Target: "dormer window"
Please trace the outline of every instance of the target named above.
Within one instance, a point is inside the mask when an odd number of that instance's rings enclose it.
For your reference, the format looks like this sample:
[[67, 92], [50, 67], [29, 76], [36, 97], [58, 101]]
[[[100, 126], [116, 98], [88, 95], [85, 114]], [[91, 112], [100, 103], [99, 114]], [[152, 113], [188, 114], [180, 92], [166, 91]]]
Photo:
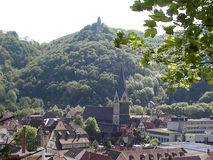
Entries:
[[61, 137], [62, 135], [61, 131], [58, 131], [58, 133]]
[[69, 130], [68, 132], [67, 130], [66, 132], [69, 137], [70, 133]]

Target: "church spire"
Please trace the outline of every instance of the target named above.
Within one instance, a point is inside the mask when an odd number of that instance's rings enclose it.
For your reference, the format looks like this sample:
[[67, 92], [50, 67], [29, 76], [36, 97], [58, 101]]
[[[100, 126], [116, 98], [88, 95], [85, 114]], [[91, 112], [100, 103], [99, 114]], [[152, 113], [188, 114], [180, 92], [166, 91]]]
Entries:
[[121, 69], [119, 74], [119, 78], [117, 83], [117, 87], [116, 90], [120, 101], [120, 99], [121, 99], [123, 94], [126, 90], [126, 85], [124, 75], [123, 66], [121, 66]]

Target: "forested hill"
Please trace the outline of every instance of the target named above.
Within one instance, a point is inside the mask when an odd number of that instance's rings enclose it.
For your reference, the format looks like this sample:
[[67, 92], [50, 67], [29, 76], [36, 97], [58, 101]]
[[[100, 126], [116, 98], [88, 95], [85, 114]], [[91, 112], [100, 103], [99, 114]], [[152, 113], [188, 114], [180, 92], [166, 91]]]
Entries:
[[[167, 92], [167, 86], [160, 81], [160, 74], [166, 70], [166, 67], [154, 65], [144, 68], [140, 67], [141, 54], [133, 52], [126, 48], [122, 49], [115, 48], [113, 42], [117, 30], [109, 27], [104, 24], [95, 23], [87, 26], [78, 32], [62, 37], [47, 44], [40, 44], [36, 42], [20, 40], [15, 32], [0, 33], [0, 111], [4, 110], [17, 111], [26, 111], [27, 108], [33, 107], [34, 111], [38, 111], [44, 106], [47, 108], [55, 104], [60, 107], [71, 106], [91, 104], [100, 105], [110, 105], [113, 98], [120, 68], [123, 65], [127, 82], [129, 96], [133, 104], [147, 106], [149, 101], [153, 101], [158, 104], [186, 101], [191, 103], [198, 101], [201, 96], [207, 91], [212, 90], [212, 87], [203, 82], [194, 86], [189, 93], [182, 89], [178, 89], [174, 95]], [[154, 39], [146, 39], [146, 43], [156, 47], [162, 42], [165, 36], [159, 36]]]

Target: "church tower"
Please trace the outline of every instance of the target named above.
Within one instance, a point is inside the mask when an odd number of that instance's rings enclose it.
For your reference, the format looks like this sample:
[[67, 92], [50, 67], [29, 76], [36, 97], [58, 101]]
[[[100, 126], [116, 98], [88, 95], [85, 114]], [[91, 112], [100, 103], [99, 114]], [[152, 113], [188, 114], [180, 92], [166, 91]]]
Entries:
[[114, 98], [113, 115], [113, 124], [118, 125], [116, 126], [127, 125], [129, 124], [130, 117], [129, 114], [129, 100], [126, 87], [124, 75], [123, 69], [121, 66], [121, 68], [118, 81], [117, 84], [116, 90]]

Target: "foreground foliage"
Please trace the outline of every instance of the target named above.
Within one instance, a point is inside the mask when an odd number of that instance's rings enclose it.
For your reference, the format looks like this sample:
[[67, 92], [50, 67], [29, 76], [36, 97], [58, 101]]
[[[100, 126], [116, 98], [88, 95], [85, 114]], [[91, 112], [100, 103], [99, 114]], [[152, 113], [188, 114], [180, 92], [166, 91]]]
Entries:
[[[131, 44], [132, 48], [144, 54], [141, 63], [144, 66], [150, 65], [153, 62], [168, 66], [169, 72], [167, 72], [160, 78], [165, 82], [169, 82], [168, 88], [174, 92], [174, 88], [181, 87], [189, 89], [192, 83], [197, 82], [203, 78], [204, 79], [208, 80], [209, 84], [213, 84], [212, 63], [213, 65], [213, 47], [212, 43], [213, 39], [213, 1], [209, 0], [192, 0], [188, 1], [172, 0], [136, 0], [131, 7], [132, 10], [141, 12], [150, 11], [149, 20], [145, 20], [144, 26], [148, 27], [145, 33], [145, 37], [155, 37], [158, 32], [157, 30], [161, 25], [168, 36], [158, 49], [156, 49], [145, 44], [141, 38], [137, 36], [134, 32], [130, 34], [126, 35], [122, 31], [118, 31], [117, 36], [114, 42], [117, 47], [120, 47], [123, 43], [124, 45]], [[182, 30], [179, 32], [173, 32], [176, 28]]]

